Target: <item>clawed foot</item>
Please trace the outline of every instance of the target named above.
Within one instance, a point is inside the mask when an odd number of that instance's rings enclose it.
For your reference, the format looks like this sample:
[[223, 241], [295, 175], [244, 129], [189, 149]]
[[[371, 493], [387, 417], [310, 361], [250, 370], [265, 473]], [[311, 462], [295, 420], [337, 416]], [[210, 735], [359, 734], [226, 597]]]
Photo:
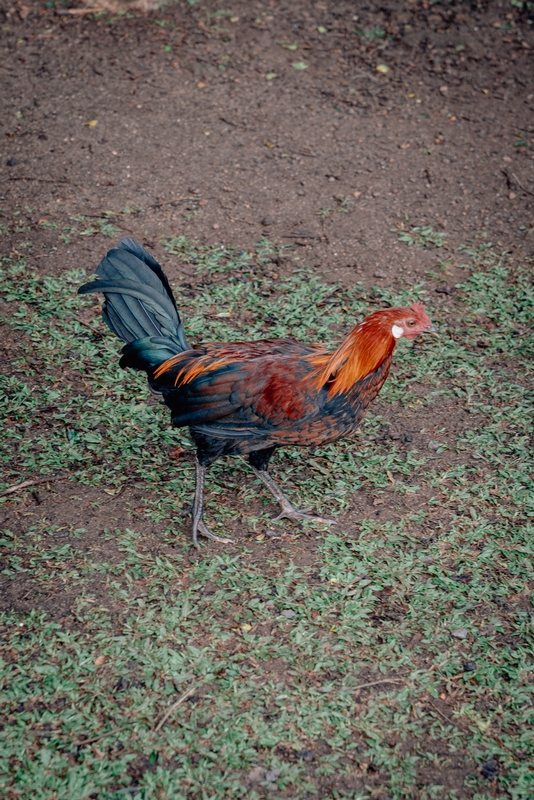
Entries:
[[336, 524], [335, 520], [309, 514], [310, 509], [300, 510], [294, 508], [289, 502], [285, 501], [286, 502], [279, 501], [282, 509], [281, 513], [277, 517], [272, 520], [274, 521], [278, 521], [282, 519], [288, 519], [294, 522], [309, 521], [325, 524]]
[[197, 522], [197, 524], [193, 526], [193, 539], [194, 545], [198, 551], [200, 548], [198, 541], [198, 533], [210, 539], [220, 543], [233, 543], [233, 540], [229, 538], [218, 537], [210, 531], [202, 519]]
[[281, 513], [272, 521], [277, 521], [285, 518], [294, 522], [309, 521], [325, 524], [335, 524], [335, 520], [312, 515], [307, 513], [311, 509], [306, 509], [302, 511], [296, 510], [282, 492], [280, 488], [265, 469], [257, 469], [251, 464], [252, 468], [257, 476], [269, 489], [281, 507]]

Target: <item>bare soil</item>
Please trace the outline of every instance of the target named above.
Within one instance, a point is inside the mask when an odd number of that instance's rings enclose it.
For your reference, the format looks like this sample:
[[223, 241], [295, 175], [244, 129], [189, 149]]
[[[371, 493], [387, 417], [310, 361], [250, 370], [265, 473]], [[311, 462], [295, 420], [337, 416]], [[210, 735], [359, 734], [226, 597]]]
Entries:
[[[264, 236], [302, 248], [307, 260], [327, 276], [351, 283], [356, 276], [391, 283], [400, 275], [420, 279], [429, 265], [424, 253], [401, 246], [391, 229], [405, 222], [446, 231], [451, 246], [473, 242], [485, 234], [511, 248], [522, 244], [521, 227], [533, 227], [534, 169], [532, 141], [534, 137], [533, 18], [506, 2], [433, 4], [413, 2], [355, 4], [351, 2], [233, 2], [230, 7], [205, 0], [192, 6], [183, 1], [144, 15], [93, 19], [39, 3], [4, 5], [1, 50], [3, 107], [1, 179], [3, 209], [35, 207], [31, 220], [52, 214], [100, 216], [104, 211], [138, 207], [143, 211], [124, 222], [124, 231], [157, 245], [160, 236], [174, 230], [197, 240], [246, 246]], [[39, 267], [47, 271], [97, 263], [100, 255], [88, 240], [85, 250], [69, 249], [60, 259], [43, 255]], [[341, 197], [350, 201], [347, 214], [340, 210]], [[278, 44], [299, 44], [295, 52]], [[165, 260], [172, 279], [178, 278]]]

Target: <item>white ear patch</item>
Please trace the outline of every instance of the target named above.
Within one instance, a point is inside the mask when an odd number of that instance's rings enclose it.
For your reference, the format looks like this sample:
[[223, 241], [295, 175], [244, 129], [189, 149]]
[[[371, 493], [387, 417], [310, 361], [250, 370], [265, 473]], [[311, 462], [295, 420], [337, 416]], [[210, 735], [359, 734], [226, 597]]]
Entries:
[[393, 324], [391, 332], [395, 339], [398, 339], [403, 336], [404, 332], [403, 328], [395, 324]]

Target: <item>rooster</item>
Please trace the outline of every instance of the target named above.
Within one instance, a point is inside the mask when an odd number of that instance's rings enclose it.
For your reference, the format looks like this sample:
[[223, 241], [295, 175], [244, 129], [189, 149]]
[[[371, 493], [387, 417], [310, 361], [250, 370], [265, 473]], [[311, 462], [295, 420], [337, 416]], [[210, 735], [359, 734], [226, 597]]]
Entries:
[[416, 302], [409, 307], [379, 309], [354, 327], [333, 353], [320, 345], [302, 343], [288, 338], [229, 343], [217, 342], [192, 346], [188, 343], [169, 282], [156, 260], [132, 239], [125, 238], [104, 257], [97, 270], [98, 279], [79, 287], [79, 293], [103, 292], [104, 296], [102, 315], [109, 328], [124, 342], [120, 367], [146, 371], [151, 392], [163, 397], [175, 427], [188, 427], [196, 449], [196, 484], [193, 509], [193, 543], [198, 550], [198, 534], [224, 544], [232, 540], [213, 535], [203, 519], [203, 503], [206, 468], [222, 456], [245, 454], [252, 469], [279, 502], [282, 511], [276, 519], [313, 520], [329, 524], [334, 521], [295, 509], [268, 472], [269, 460], [279, 446], [319, 446], [348, 436], [355, 430], [388, 376], [396, 343], [402, 337], [412, 340], [424, 333], [437, 333], [422, 305]]

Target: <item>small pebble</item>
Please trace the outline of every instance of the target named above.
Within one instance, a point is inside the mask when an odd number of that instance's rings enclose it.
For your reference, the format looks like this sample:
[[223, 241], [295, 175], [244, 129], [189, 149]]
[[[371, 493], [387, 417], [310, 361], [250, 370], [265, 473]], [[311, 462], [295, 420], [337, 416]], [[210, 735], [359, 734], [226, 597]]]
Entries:
[[273, 218], [266, 216], [261, 220], [261, 224], [264, 226], [269, 226], [273, 224], [274, 222]]
[[485, 762], [480, 766], [480, 771], [484, 777], [489, 778], [493, 778], [497, 774], [498, 770], [498, 764], [496, 760], [492, 758]]
[[277, 780], [280, 775], [281, 771], [281, 769], [272, 769], [274, 770], [269, 770], [265, 772], [265, 780], [270, 783], [271, 783]]
[[374, 277], [381, 278], [386, 278], [387, 276], [384, 272], [380, 271], [375, 271], [373, 274]]
[[293, 610], [289, 609], [281, 611], [281, 615], [287, 618], [292, 618], [296, 616], [295, 612]]
[[477, 663], [473, 661], [468, 661], [463, 663], [463, 668], [464, 672], [471, 672], [476, 670], [477, 668]]
[[302, 750], [296, 752], [296, 756], [300, 759], [307, 762], [311, 762], [314, 761], [314, 755], [313, 751], [309, 750]]
[[466, 639], [468, 634], [467, 629], [463, 628], [459, 629], [458, 629], [451, 631], [451, 635], [456, 638], [461, 639]]
[[15, 166], [18, 162], [17, 158], [13, 157], [12, 157], [7, 160], [6, 165], [10, 167]]
[[265, 769], [260, 766], [256, 766], [249, 771], [248, 776], [249, 781], [254, 782], [252, 783], [257, 783], [263, 780], [265, 775]]

